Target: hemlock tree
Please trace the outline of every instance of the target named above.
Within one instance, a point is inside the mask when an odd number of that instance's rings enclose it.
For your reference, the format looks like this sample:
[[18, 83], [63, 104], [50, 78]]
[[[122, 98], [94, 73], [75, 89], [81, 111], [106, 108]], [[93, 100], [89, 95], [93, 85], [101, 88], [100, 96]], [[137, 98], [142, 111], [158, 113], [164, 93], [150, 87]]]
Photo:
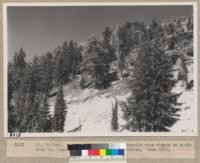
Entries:
[[38, 114], [40, 127], [40, 132], [50, 132], [51, 130], [51, 118], [49, 112], [50, 108], [49, 110], [49, 106], [48, 101], [47, 94], [43, 94], [42, 97], [40, 107]]
[[26, 55], [23, 49], [22, 48], [17, 52], [15, 52], [15, 54], [13, 58], [13, 62], [11, 63], [9, 63], [8, 70], [8, 122], [9, 128], [8, 126], [9, 131], [15, 132], [19, 132], [24, 131], [23, 123], [26, 115], [25, 114], [25, 107], [26, 96], [24, 92], [25, 88], [26, 89], [22, 82], [24, 79], [24, 73], [27, 66], [27, 63], [25, 59]]
[[58, 132], [62, 132], [64, 131], [64, 127], [65, 119], [67, 113], [67, 109], [66, 104], [64, 99], [63, 88], [61, 85], [58, 90], [56, 101], [54, 109], [54, 114], [52, 127], [53, 129], [53, 131]]
[[47, 98], [47, 94], [43, 94], [43, 93], [40, 94], [38, 93], [35, 98], [31, 109], [27, 115], [28, 115], [27, 126], [28, 126], [27, 129], [29, 132], [50, 132], [51, 130], [51, 118], [49, 112], [49, 106]]
[[61, 47], [58, 46], [56, 50], [55, 51], [54, 64], [53, 62], [54, 66], [53, 77], [55, 85], [57, 85], [58, 87], [59, 84], [64, 82], [66, 77], [67, 78], [68, 78], [68, 74], [67, 76], [64, 70], [63, 71], [64, 67], [64, 59], [62, 54]]
[[117, 131], [118, 129], [118, 105], [117, 100], [115, 97], [115, 102], [114, 107], [112, 104], [112, 116], [111, 125], [112, 131]]
[[47, 53], [39, 58], [40, 60], [39, 71], [40, 69], [39, 73], [40, 79], [41, 79], [39, 83], [39, 87], [40, 91], [47, 94], [47, 96], [49, 92], [53, 87], [53, 73], [52, 75], [53, 69], [53, 54], [51, 53]]
[[70, 77], [70, 73], [72, 72], [72, 50], [70, 49], [73, 49], [73, 43], [71, 40], [70, 44], [70, 48], [67, 42], [65, 41], [63, 45], [62, 46], [62, 53], [61, 51], [62, 58], [61, 58], [63, 61], [62, 66], [63, 80], [64, 82], [68, 82]]
[[89, 41], [89, 45], [86, 51], [86, 54], [83, 59], [82, 66], [83, 68], [84, 66], [84, 71], [88, 72], [92, 77], [94, 81], [95, 87], [96, 88], [100, 89], [102, 88], [106, 88], [109, 84], [108, 79], [108, 75], [110, 67], [108, 63], [107, 57], [108, 51], [102, 48], [103, 47], [102, 42], [101, 42], [95, 38], [93, 38]]
[[76, 75], [80, 73], [80, 63], [82, 59], [82, 55], [81, 53], [82, 49], [81, 46], [78, 46], [77, 43], [72, 40], [69, 43], [69, 44], [65, 41], [62, 46], [63, 47], [59, 47], [53, 52], [55, 53], [54, 62], [54, 73], [53, 77], [55, 85], [57, 85], [57, 86], [61, 83], [65, 84], [66, 83], [71, 81], [75, 76]]
[[8, 105], [7, 103], [8, 111], [8, 132], [14, 132], [15, 126], [16, 128], [15, 124], [16, 126], [15, 121], [14, 110], [12, 105], [11, 103], [13, 96], [13, 90], [14, 92], [13, 87], [13, 81], [12, 74], [9, 70], [9, 66], [8, 68]]
[[116, 60], [115, 54], [113, 53], [115, 53], [114, 49], [111, 44], [110, 45], [112, 33], [109, 27], [106, 27], [102, 34], [103, 39], [102, 42], [102, 47], [105, 51], [104, 52], [104, 62], [108, 65], [110, 65], [110, 63]]
[[23, 48], [19, 48], [21, 49], [17, 52], [15, 52], [14, 59], [14, 66], [17, 66], [15, 67], [21, 69], [25, 68], [26, 64], [25, 57], [26, 57], [26, 53], [24, 52]]
[[75, 42], [71, 40], [68, 47], [69, 53], [71, 56], [71, 64], [70, 62], [71, 66], [70, 67], [71, 71], [70, 72], [73, 79], [75, 75], [76, 75], [78, 71], [78, 65], [80, 61], [79, 62], [80, 58], [80, 50], [78, 46]]
[[27, 63], [25, 59], [26, 58], [26, 54], [22, 48], [17, 52], [16, 51], [13, 58], [13, 62], [12, 65], [8, 68], [10, 69], [12, 73], [12, 77], [13, 79], [14, 85], [13, 89], [16, 90], [20, 88], [21, 81], [23, 77], [24, 73], [23, 75], [23, 72], [25, 68]]
[[114, 49], [111, 45], [110, 43], [111, 39], [111, 35], [112, 35], [111, 31], [109, 27], [106, 27], [103, 33], [102, 34], [103, 41], [102, 39], [101, 44], [101, 57], [103, 62], [104, 68], [104, 75], [103, 73], [104, 79], [102, 83], [102, 84], [105, 89], [108, 85], [109, 87], [109, 76], [110, 66], [113, 61], [116, 60], [114, 53], [115, 53]]
[[159, 49], [147, 43], [143, 45], [140, 52], [137, 57], [135, 64], [135, 68], [133, 71], [134, 77], [133, 82], [131, 86], [132, 94], [128, 100], [128, 104], [124, 112], [125, 117], [129, 124], [127, 124], [129, 130], [135, 131], [148, 132], [154, 131], [155, 132], [165, 131], [169, 131], [169, 129], [178, 119], [178, 115], [177, 113], [180, 109], [176, 107], [180, 104], [176, 101], [180, 94], [172, 93], [172, 89], [176, 82], [173, 78], [172, 70], [173, 64], [165, 54]]
[[123, 70], [125, 69], [126, 65], [126, 61], [125, 59], [132, 49], [133, 49], [134, 45], [134, 40], [132, 35], [133, 31], [133, 23], [127, 22], [124, 26], [120, 27], [117, 34], [118, 34], [119, 42], [119, 52], [118, 61], [118, 65], [121, 75], [123, 74]]

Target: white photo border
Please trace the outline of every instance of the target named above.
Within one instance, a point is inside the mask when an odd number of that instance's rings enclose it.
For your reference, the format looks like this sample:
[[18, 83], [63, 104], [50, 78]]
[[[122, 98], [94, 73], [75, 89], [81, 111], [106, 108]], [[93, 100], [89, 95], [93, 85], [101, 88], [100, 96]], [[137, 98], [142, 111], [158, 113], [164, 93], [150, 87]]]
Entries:
[[[141, 132], [125, 133], [115, 132], [107, 134], [98, 135], [92, 132], [88, 134], [78, 133], [54, 133], [56, 132], [50, 133], [20, 133], [20, 138], [21, 137], [105, 137], [110, 136], [119, 137], [124, 136], [128, 137], [133, 136], [198, 136], [198, 80], [198, 73], [197, 68], [198, 70], [197, 45], [197, 39], [198, 35], [197, 30], [197, 2], [81, 2], [49, 3], [48, 2], [42, 3], [23, 3], [3, 3], [3, 87], [4, 85], [3, 92], [4, 120], [4, 137], [10, 137], [10, 133], [8, 131], [8, 127], [7, 98], [7, 78], [8, 80], [7, 73], [8, 60], [7, 53], [7, 43], [8, 45], [7, 38], [7, 7], [13, 6], [16, 7], [25, 7], [32, 6], [30, 7], [39, 6], [46, 7], [53, 6], [57, 7], [62, 6], [168, 6], [174, 6], [181, 5], [179, 6], [189, 5], [193, 6], [193, 34], [194, 62], [193, 66], [194, 72], [193, 71], [194, 79], [194, 100], [193, 109], [196, 116], [192, 118], [194, 118], [196, 123], [194, 127], [195, 131], [191, 133], [185, 132], [186, 133], [180, 132]], [[19, 133], [12, 133], [18, 135]]]

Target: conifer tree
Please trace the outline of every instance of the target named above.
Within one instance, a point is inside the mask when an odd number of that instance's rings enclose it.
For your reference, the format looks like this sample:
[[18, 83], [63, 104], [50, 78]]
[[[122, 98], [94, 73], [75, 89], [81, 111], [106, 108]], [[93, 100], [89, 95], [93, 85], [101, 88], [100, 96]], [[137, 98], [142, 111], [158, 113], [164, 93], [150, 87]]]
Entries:
[[61, 70], [62, 68], [63, 80], [64, 82], [68, 82], [70, 77], [70, 75], [72, 71], [72, 55], [73, 57], [72, 51], [73, 47], [71, 46], [73, 46], [73, 42], [71, 40], [70, 45], [70, 49], [68, 43], [65, 41], [62, 47], [61, 55], [60, 59], [64, 60], [63, 61], [62, 65], [63, 63]]
[[40, 128], [40, 118], [38, 113], [39, 113], [40, 104], [41, 100], [39, 94], [35, 96], [33, 104], [31, 107], [31, 108], [28, 114], [27, 113], [27, 117], [25, 121], [26, 123], [27, 129], [25, 129], [29, 132], [39, 132]]
[[38, 131], [43, 132], [50, 132], [51, 130], [51, 118], [49, 112], [49, 106], [48, 101], [47, 94], [43, 94], [42, 96], [40, 108], [38, 114], [39, 119], [38, 117], [38, 119], [40, 128], [39, 126], [39, 128], [40, 130]]
[[84, 89], [85, 87], [85, 81], [84, 77], [81, 77], [80, 84], [81, 89]]
[[7, 103], [8, 111], [8, 132], [14, 132], [15, 126], [16, 128], [16, 123], [15, 118], [16, 118], [14, 114], [14, 110], [13, 108], [12, 101], [14, 89], [14, 83], [12, 75], [12, 73], [9, 68], [11, 67], [9, 65], [8, 70], [8, 105]]
[[145, 44], [143, 44], [140, 52], [137, 57], [135, 64], [134, 74], [134, 79], [132, 85], [131, 84], [132, 94], [128, 101], [128, 106], [125, 110], [125, 114], [129, 113], [129, 116], [125, 116], [127, 121], [132, 124], [132, 126], [128, 125], [130, 130], [135, 131], [140, 131], [144, 132], [151, 131], [157, 132], [158, 131], [169, 131], [169, 127], [170, 127], [177, 121], [178, 117], [177, 112], [179, 111], [177, 99], [180, 94], [173, 93], [172, 90], [176, 82], [173, 78], [172, 69], [173, 65], [169, 59], [168, 56], [164, 55], [164, 52], [156, 47], [152, 46], [149, 42]]
[[24, 76], [23, 71], [26, 66], [26, 64], [27, 64], [25, 59], [26, 55], [26, 54], [22, 48], [17, 52], [15, 52], [15, 54], [13, 58], [13, 63], [10, 70], [12, 71], [14, 85], [13, 89], [16, 90], [19, 88], [20, 88], [21, 81], [23, 77]]
[[118, 61], [118, 65], [121, 75], [123, 74], [123, 71], [125, 67], [126, 63], [125, 59], [133, 47], [135, 45], [133, 43], [134, 39], [133, 41], [132, 31], [133, 23], [127, 22], [125, 25], [120, 28], [119, 29], [118, 33], [119, 41], [119, 52]]
[[26, 102], [25, 93], [26, 87], [23, 83], [24, 78], [24, 74], [27, 66], [27, 63], [25, 59], [26, 55], [23, 49], [22, 48], [17, 52], [16, 52], [13, 59], [13, 63], [9, 63], [8, 70], [8, 121], [9, 125], [10, 125], [8, 129], [14, 132], [19, 132], [24, 131], [24, 128], [22, 122], [24, 122], [25, 116], [24, 109], [25, 111], [25, 100]]
[[75, 43], [73, 43], [75, 42], [71, 40], [69, 44], [68, 50], [70, 55], [70, 74], [73, 78], [77, 72], [78, 59], [78, 55], [77, 50], [78, 52], [77, 48], [77, 44]]
[[20, 50], [19, 51], [15, 53], [14, 58], [14, 64], [17, 68], [22, 69], [26, 66], [26, 61], [25, 60], [26, 54], [23, 49], [24, 48], [20, 48]]
[[89, 43], [89, 47], [87, 48], [86, 55], [84, 58], [82, 65], [84, 66], [84, 71], [87, 71], [93, 77], [96, 89], [97, 88], [104, 88], [107, 86], [107, 82], [106, 81], [109, 69], [107, 68], [109, 68], [106, 63], [105, 56], [106, 55], [103, 50], [102, 47], [102, 43], [98, 40], [96, 38], [92, 38]]
[[54, 114], [52, 127], [53, 129], [53, 131], [58, 132], [62, 132], [64, 131], [64, 127], [65, 119], [67, 112], [67, 108], [64, 98], [63, 89], [62, 85], [61, 85], [58, 90], [56, 101], [54, 109]]
[[46, 53], [46, 54], [40, 57], [40, 63], [39, 68], [40, 66], [40, 71], [38, 72], [41, 80], [39, 81], [40, 89], [41, 92], [46, 93], [48, 94], [51, 89], [52, 89], [53, 85], [53, 57], [52, 53]]
[[26, 125], [26, 131], [31, 132], [50, 132], [51, 130], [51, 118], [49, 112], [49, 106], [47, 98], [47, 95], [42, 93], [37, 93], [37, 95], [35, 97], [33, 104], [31, 105], [31, 109], [27, 112], [26, 113], [26, 121], [25, 127]]
[[109, 80], [108, 78], [110, 69], [110, 64], [116, 59], [114, 53], [115, 53], [114, 49], [111, 45], [110, 43], [111, 39], [111, 35], [112, 35], [111, 31], [109, 27], [106, 27], [103, 33], [102, 32], [103, 39], [101, 44], [102, 54], [102, 59], [104, 66], [105, 64], [104, 73], [104, 79], [103, 83], [104, 87], [107, 87], [108, 86], [110, 81]]
[[118, 129], [118, 105], [117, 100], [115, 97], [115, 102], [114, 107], [112, 104], [112, 118], [111, 123], [112, 131], [117, 131]]
[[53, 77], [55, 85], [59, 86], [60, 83], [64, 83], [66, 81], [66, 77], [68, 80], [69, 75], [67, 74], [66, 76], [66, 72], [64, 70], [65, 67], [64, 62], [65, 60], [62, 54], [61, 47], [58, 46], [56, 50], [55, 49], [54, 65]]
[[24, 103], [25, 105], [25, 99], [26, 101], [25, 95], [20, 91], [22, 90], [17, 90], [15, 93], [14, 98], [13, 96], [14, 102], [15, 103], [12, 110], [14, 112], [10, 112], [13, 117], [15, 117], [15, 124], [16, 124], [14, 129], [13, 130], [13, 131], [18, 132], [25, 132], [26, 130], [26, 125], [25, 127], [26, 122], [26, 118], [27, 116], [25, 110]]
[[38, 83], [37, 76], [37, 72], [35, 68], [37, 67], [37, 65], [33, 66], [34, 65], [27, 64], [25, 69], [24, 70], [24, 75], [22, 79], [21, 80], [20, 89], [16, 90], [17, 96], [15, 96], [15, 100], [17, 101], [18, 105], [15, 105], [19, 107], [18, 110], [19, 115], [20, 113], [21, 120], [19, 120], [20, 125], [20, 131], [22, 132], [26, 132], [27, 130], [27, 124], [30, 120], [29, 117], [33, 112], [33, 107], [35, 99], [37, 88], [37, 81]]

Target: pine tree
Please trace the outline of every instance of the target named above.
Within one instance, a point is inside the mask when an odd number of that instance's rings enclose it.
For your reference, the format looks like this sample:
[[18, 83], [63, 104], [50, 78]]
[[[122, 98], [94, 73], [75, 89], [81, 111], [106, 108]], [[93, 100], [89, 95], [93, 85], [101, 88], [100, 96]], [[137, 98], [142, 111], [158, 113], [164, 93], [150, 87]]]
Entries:
[[33, 106], [32, 104], [27, 115], [26, 121], [25, 119], [27, 129], [25, 129], [29, 132], [39, 132], [41, 126], [40, 125], [39, 109], [40, 108], [41, 98], [39, 94], [37, 94], [34, 99]]
[[80, 73], [79, 67], [80, 69], [80, 64], [82, 57], [82, 53], [81, 55], [82, 48], [77, 45], [72, 39], [69, 43], [69, 44], [65, 41], [62, 47], [62, 52], [63, 66], [62, 70], [63, 74], [64, 82], [67, 82], [77, 74]]
[[51, 118], [49, 112], [49, 106], [48, 101], [47, 94], [42, 94], [40, 98], [40, 104], [39, 108], [37, 112], [37, 118], [38, 128], [38, 132], [50, 132], [51, 130]]
[[10, 65], [8, 68], [8, 105], [7, 103], [8, 109], [8, 132], [13, 132], [15, 131], [16, 123], [15, 119], [13, 106], [12, 103], [14, 88], [14, 84], [13, 80], [12, 73], [10, 70]]
[[61, 70], [62, 68], [63, 80], [64, 82], [68, 82], [70, 78], [70, 74], [72, 73], [72, 55], [73, 57], [72, 51], [73, 47], [71, 46], [73, 46], [73, 42], [71, 41], [69, 46], [68, 43], [65, 41], [62, 47], [61, 55], [60, 59], [64, 60], [63, 61], [62, 65], [63, 63]]
[[28, 127], [27, 131], [28, 130], [32, 132], [50, 132], [51, 130], [51, 118], [49, 112], [49, 106], [47, 96], [47, 94], [46, 94], [40, 93], [42, 94], [37, 94], [37, 96], [35, 98], [33, 106], [29, 115]]
[[53, 85], [53, 57], [52, 53], [46, 53], [46, 54], [40, 57], [40, 63], [39, 68], [40, 66], [39, 73], [38, 71], [41, 80], [39, 81], [40, 89], [39, 88], [40, 92], [42, 92], [48, 94], [51, 89], [52, 89]]
[[103, 51], [101, 42], [95, 38], [92, 38], [89, 43], [89, 47], [87, 49], [86, 54], [82, 63], [82, 64], [84, 67], [84, 71], [85, 71], [91, 75], [94, 80], [95, 86], [95, 88], [103, 88], [107, 86], [105, 82], [105, 79], [107, 79], [106, 75], [108, 74], [107, 66], [105, 62], [104, 57], [105, 56]]
[[85, 81], [84, 77], [81, 77], [80, 84], [81, 89], [84, 89], [85, 87]]
[[101, 55], [104, 65], [105, 65], [104, 72], [104, 78], [103, 85], [106, 89], [107, 86], [109, 86], [109, 78], [110, 64], [115, 60], [116, 60], [114, 53], [115, 54], [114, 48], [113, 48], [110, 43], [111, 41], [111, 35], [112, 35], [111, 31], [109, 27], [106, 27], [103, 33], [102, 32], [103, 39], [101, 44], [102, 56]]
[[24, 74], [26, 70], [27, 64], [26, 60], [25, 59], [26, 55], [23, 49], [22, 48], [17, 52], [16, 52], [13, 59], [13, 63], [9, 63], [8, 70], [8, 126], [8, 130], [11, 130], [13, 132], [20, 132], [24, 131], [24, 128], [22, 122], [24, 122], [25, 116], [24, 109], [25, 111], [25, 103], [26, 99], [25, 96], [26, 96], [24, 92], [26, 88], [25, 87], [23, 83], [24, 78]]
[[26, 100], [25, 95], [20, 91], [22, 90], [17, 90], [19, 91], [16, 91], [13, 98], [14, 104], [12, 111], [14, 112], [10, 112], [13, 117], [15, 117], [15, 124], [16, 124], [14, 129], [12, 130], [15, 132], [25, 132], [26, 130], [25, 123], [26, 125], [26, 119], [27, 115], [26, 114], [24, 105]]
[[70, 75], [71, 75], [73, 79], [74, 77], [77, 73], [78, 66], [77, 68], [78, 64], [78, 47], [76, 43], [71, 40], [69, 44], [68, 50], [69, 48], [69, 53], [71, 56], [70, 61], [71, 59], [70, 65], [71, 63], [70, 67], [71, 71], [70, 70]]
[[173, 37], [169, 39], [168, 48], [168, 50], [170, 50], [174, 49], [175, 45], [175, 38]]
[[68, 74], [68, 72], [67, 74], [65, 70], [64, 72], [65, 66], [64, 62], [65, 60], [62, 54], [61, 47], [57, 47], [56, 51], [55, 49], [54, 65], [53, 77], [55, 85], [57, 85], [57, 86], [61, 83], [65, 83], [66, 79], [67, 81], [69, 76]]
[[117, 131], [118, 129], [118, 105], [117, 100], [115, 97], [115, 102], [114, 107], [112, 104], [112, 118], [111, 123], [112, 131]]
[[64, 131], [64, 127], [65, 119], [67, 113], [67, 109], [66, 104], [64, 99], [63, 88], [61, 85], [58, 90], [56, 101], [54, 109], [54, 114], [52, 127], [53, 131], [58, 132], [62, 132]]
[[23, 71], [26, 66], [26, 64], [27, 64], [25, 59], [26, 55], [26, 54], [22, 48], [17, 52], [15, 52], [15, 54], [13, 58], [13, 63], [10, 68], [10, 69], [12, 72], [14, 85], [13, 89], [16, 90], [20, 88], [21, 81], [23, 77], [24, 76]]
[[170, 127], [177, 121], [178, 117], [177, 112], [179, 111], [177, 99], [180, 94], [172, 93], [172, 89], [176, 82], [173, 78], [172, 70], [173, 64], [169, 60], [168, 56], [164, 55], [164, 52], [155, 46], [153, 46], [149, 43], [143, 44], [141, 50], [136, 59], [134, 73], [133, 71], [134, 77], [133, 82], [131, 86], [132, 91], [132, 95], [128, 100], [128, 105], [125, 110], [125, 114], [129, 113], [129, 116], [126, 116], [128, 123], [131, 123], [133, 125], [128, 125], [130, 130], [135, 131], [141, 131], [145, 132], [150, 131], [169, 131], [169, 127]]
[[20, 48], [19, 52], [16, 52], [14, 56], [14, 64], [17, 68], [21, 69], [25, 68], [26, 65], [25, 56], [26, 58], [26, 54], [23, 49], [24, 48]]
[[49, 114], [49, 105], [47, 100], [47, 96], [46, 94], [38, 93], [35, 97], [34, 102], [31, 109], [27, 115], [28, 118], [26, 126], [27, 127], [27, 131], [32, 132], [50, 132], [51, 130], [51, 118]]
[[132, 28], [133, 24], [128, 22], [129, 23], [127, 23], [123, 26], [121, 28], [120, 27], [118, 32], [119, 42], [119, 52], [118, 61], [118, 65], [121, 75], [123, 74], [123, 69], [124, 71], [126, 63], [125, 59], [131, 50], [134, 46], [134, 40], [132, 34]]
[[42, 119], [44, 116], [44, 122], [42, 128], [44, 133], [45, 132], [51, 132], [52, 128], [50, 127], [52, 127], [52, 123], [51, 121], [52, 119], [50, 115], [50, 110], [48, 100], [47, 95], [44, 95], [43, 102], [41, 108], [42, 108], [41, 111], [41, 115], [43, 115]]
[[126, 63], [124, 54], [121, 50], [119, 53], [118, 64], [121, 76], [122, 76], [123, 72], [123, 70], [124, 70], [126, 66], [125, 67]]
[[18, 111], [19, 115], [20, 113], [22, 117], [20, 123], [20, 128], [21, 132], [26, 132], [27, 130], [27, 124], [30, 120], [30, 118], [29, 117], [32, 112], [35, 98], [36, 97], [37, 89], [37, 81], [38, 83], [37, 76], [37, 71], [35, 70], [33, 65], [27, 64], [26, 68], [24, 70], [24, 75], [20, 85], [20, 89], [17, 90], [17, 94], [16, 99], [20, 105], [20, 107]]

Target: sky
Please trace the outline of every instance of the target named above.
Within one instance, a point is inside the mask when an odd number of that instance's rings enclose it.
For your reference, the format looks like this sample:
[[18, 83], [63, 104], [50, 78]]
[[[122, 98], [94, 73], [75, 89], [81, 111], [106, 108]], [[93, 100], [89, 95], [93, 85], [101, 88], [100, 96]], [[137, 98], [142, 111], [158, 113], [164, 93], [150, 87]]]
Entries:
[[7, 24], [8, 52], [8, 60], [12, 60], [12, 58], [15, 52], [22, 48], [26, 51], [26, 59], [30, 61], [34, 55], [42, 55], [48, 52], [52, 52], [57, 46], [61, 46], [64, 41], [70, 41], [71, 39], [79, 43], [80, 43], [88, 39], [91, 35], [96, 34], [101, 34], [106, 26], [113, 27], [117, 25], [117, 24], [122, 25], [129, 21], [138, 21], [143, 22], [146, 24], [150, 24], [153, 18], [154, 19], [159, 22], [166, 22], [174, 18], [181, 16], [189, 16], [193, 14], [192, 6], [95, 6], [74, 6], [40, 7], [18, 7], [7, 7]]

